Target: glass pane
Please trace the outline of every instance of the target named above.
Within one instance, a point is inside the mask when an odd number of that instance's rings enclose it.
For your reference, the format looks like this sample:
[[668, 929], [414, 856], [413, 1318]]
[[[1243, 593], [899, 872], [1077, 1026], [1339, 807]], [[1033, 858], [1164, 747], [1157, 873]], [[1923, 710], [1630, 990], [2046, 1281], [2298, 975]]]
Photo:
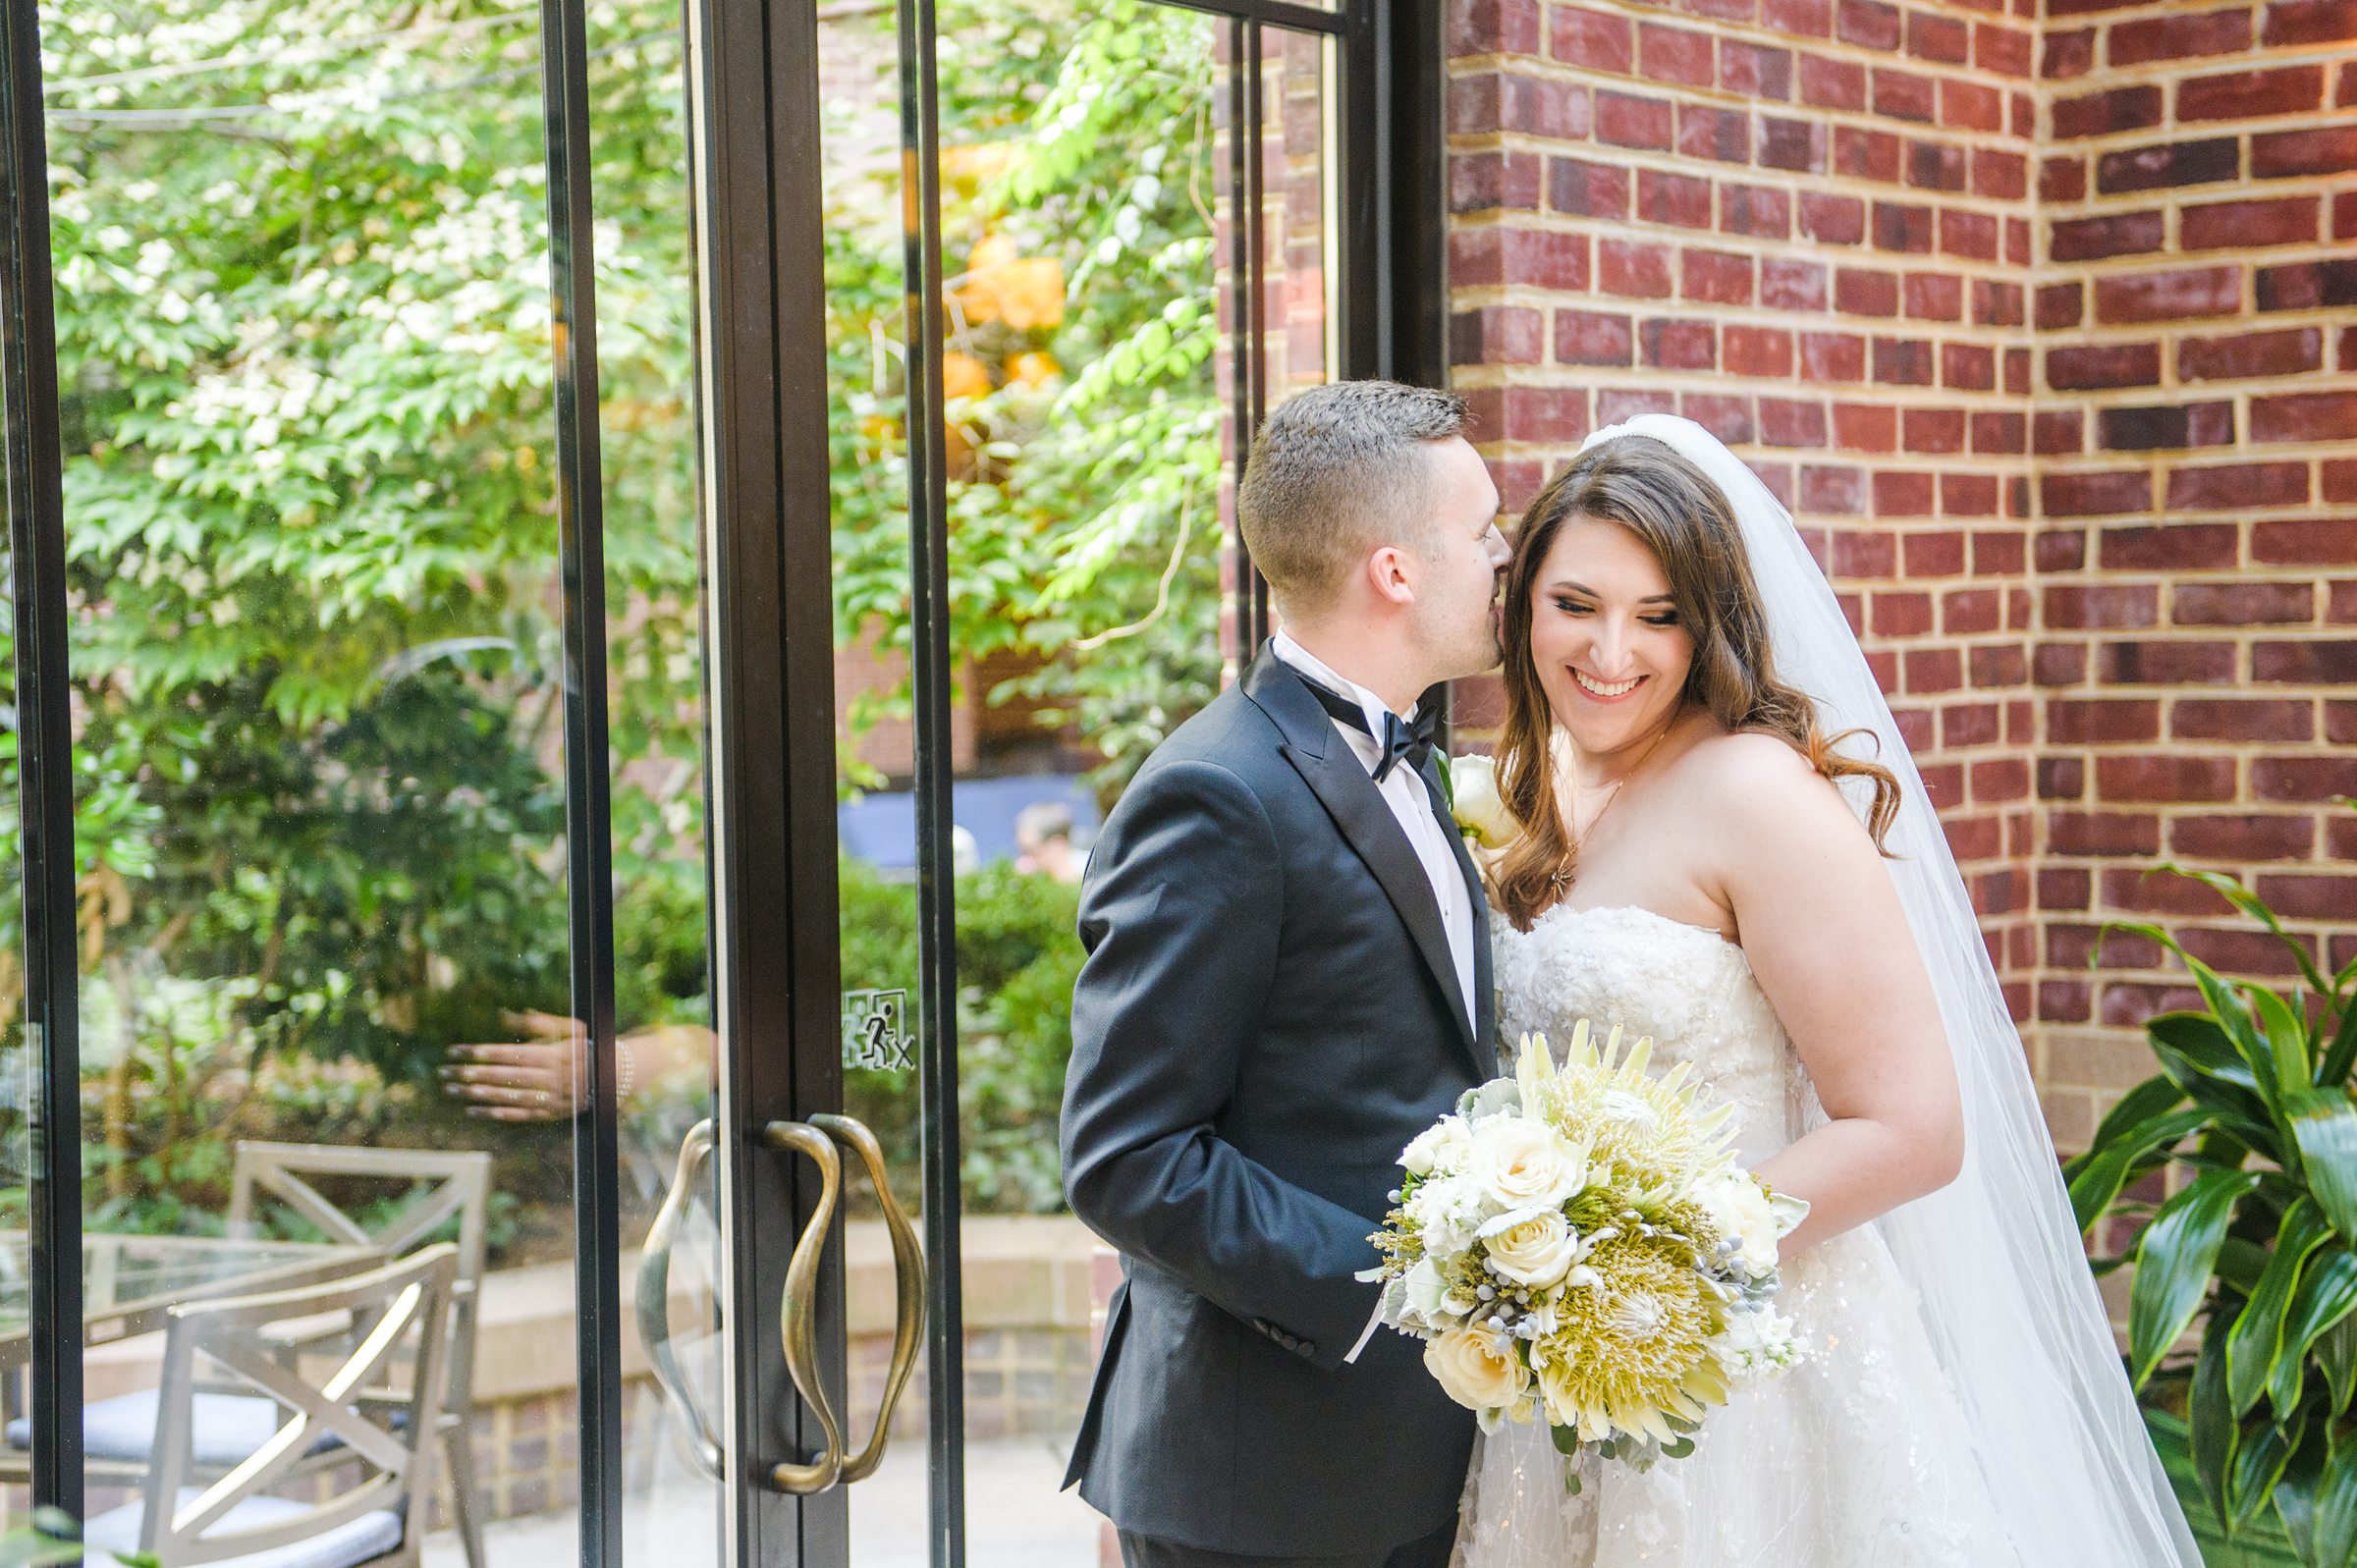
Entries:
[[683, 1139], [717, 1107], [707, 946], [702, 542], [686, 61], [677, 0], [624, 0], [590, 9], [588, 76], [595, 231], [606, 578], [619, 1058], [626, 1078], [619, 1145], [625, 1332], [624, 1529], [626, 1561], [658, 1564], [718, 1561], [722, 1487], [696, 1461], [693, 1433], [721, 1418], [716, 1168], [709, 1161], [691, 1173], [669, 1269], [668, 1333], [688, 1406], [668, 1398], [646, 1370], [645, 1332], [630, 1304], [640, 1246], [674, 1183]]
[[[423, 1559], [458, 1563], [452, 1478], [480, 1500], [490, 1562], [543, 1562], [576, 1555], [573, 1198], [562, 702], [545, 158], [535, 14], [467, 0], [422, 11], [349, 0], [135, 0], [121, 6], [44, 5], [81, 826], [89, 1510], [136, 1509], [160, 1479], [158, 1424], [193, 1424], [194, 1481], [246, 1456], [281, 1418], [253, 1381], [203, 1366], [237, 1404], [155, 1412], [163, 1306], [343, 1277], [446, 1236], [480, 1288], [458, 1298], [451, 1338], [453, 1429], [386, 1428], [448, 1452]], [[350, 1446], [329, 1445], [267, 1488], [288, 1507], [352, 1487], [367, 1468]], [[352, 1354], [353, 1335], [331, 1325], [284, 1353], [308, 1378]]]
[[[908, 388], [897, 33], [892, 9], [842, 6], [820, 10], [818, 58], [821, 91], [834, 622], [841, 967], [845, 1028], [845, 1109], [879, 1136], [900, 1202], [922, 1224], [915, 1025], [917, 995], [913, 734], [909, 678]], [[875, 1196], [863, 1176], [850, 1177], [845, 1234], [850, 1441], [863, 1441], [875, 1421], [888, 1371], [897, 1309], [890, 1250]], [[927, 1561], [926, 1370], [921, 1357], [902, 1398], [884, 1465], [846, 1493], [854, 1561]], [[985, 367], [951, 356], [951, 391], [969, 399]], [[961, 714], [953, 744], [971, 748], [971, 723]], [[972, 462], [974, 451], [952, 436], [953, 460]], [[944, 169], [945, 186], [966, 173], [953, 163]], [[940, 18], [945, 40], [954, 30], [951, 11]], [[956, 79], [944, 74], [945, 102]]]
[[[1060, 1486], [1093, 1368], [1092, 1311], [1107, 1281], [1094, 1238], [1063, 1210], [1055, 1149], [1074, 973], [1077, 878], [1101, 808], [1151, 747], [1217, 688], [1222, 401], [1216, 215], [1226, 145], [1214, 115], [1226, 86], [1217, 52], [1228, 26], [1191, 12], [1130, 2], [1093, 13], [1023, 0], [966, 0], [942, 7], [940, 64], [954, 699], [947, 759], [955, 778], [960, 1099], [967, 1556], [973, 1564], [1094, 1565], [1103, 1550], [1102, 1520]], [[888, 19], [829, 16], [828, 219], [836, 474], [835, 560], [843, 788], [842, 942], [848, 1019], [878, 1019], [846, 1077], [850, 1108], [882, 1134], [912, 1205], [918, 1177], [917, 1074], [883, 1050], [914, 990], [913, 743], [907, 721], [906, 387], [893, 41]], [[885, 1468], [849, 1495], [857, 1561], [921, 1563], [928, 1541], [923, 1388], [904, 1399]], [[888, 1248], [870, 1210], [850, 1223], [852, 1426], [862, 1429], [879, 1398], [892, 1328]]]
[[1029, 321], [952, 320], [953, 348], [1012, 367], [1044, 355], [1051, 379], [1036, 388], [1010, 374], [968, 418], [991, 437], [994, 462], [961, 482], [953, 514], [968, 559], [1000, 550], [1019, 568], [1001, 612], [955, 628], [981, 743], [959, 762], [959, 821], [975, 835], [979, 869], [959, 884], [960, 990], [972, 1000], [959, 1036], [967, 1540], [972, 1564], [1090, 1568], [1104, 1558], [1105, 1523], [1075, 1492], [1060, 1491], [1096, 1360], [1092, 1315], [1115, 1275], [1092, 1234], [1064, 1209], [1057, 1153], [1072, 987], [1083, 954], [1075, 933], [1079, 877], [1100, 812], [1156, 743], [1215, 694], [1219, 668], [1221, 425], [1226, 409], [1216, 372], [1219, 272], [1215, 211], [1225, 150], [1212, 110], [1226, 94], [1225, 21], [1172, 7], [1067, 8], [1036, 62], [1003, 65], [995, 28], [1016, 37], [1036, 26], [1015, 4], [979, 5], [956, 60], [966, 81], [998, 80], [998, 96], [944, 113], [945, 159], [988, 154], [1008, 161], [1010, 184], [947, 205], [944, 243], [952, 259], [996, 244], [1039, 270], [1044, 303]]
[[1337, 210], [1332, 184], [1338, 169], [1331, 139], [1333, 42], [1324, 35], [1262, 27], [1261, 43], [1259, 174], [1266, 406], [1273, 409], [1296, 390], [1328, 381], [1336, 360], [1335, 335], [1340, 323], [1334, 300], [1340, 275], [1329, 263], [1331, 215]]

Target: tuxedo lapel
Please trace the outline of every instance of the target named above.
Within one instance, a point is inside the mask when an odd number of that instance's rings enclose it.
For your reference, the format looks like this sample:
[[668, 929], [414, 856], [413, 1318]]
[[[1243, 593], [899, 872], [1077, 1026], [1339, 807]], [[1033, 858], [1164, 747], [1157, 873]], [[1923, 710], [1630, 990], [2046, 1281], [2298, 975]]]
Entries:
[[[1445, 926], [1422, 862], [1367, 772], [1296, 673], [1264, 648], [1244, 676], [1244, 693], [1271, 716], [1287, 738], [1279, 749], [1318, 797], [1339, 830], [1381, 886], [1450, 1003], [1461, 1043], [1485, 1077], [1494, 1069], [1494, 1057], [1475, 1034], [1478, 1024], [1461, 992]], [[1474, 937], [1476, 973], [1486, 994], [1487, 948], [1477, 896]]]

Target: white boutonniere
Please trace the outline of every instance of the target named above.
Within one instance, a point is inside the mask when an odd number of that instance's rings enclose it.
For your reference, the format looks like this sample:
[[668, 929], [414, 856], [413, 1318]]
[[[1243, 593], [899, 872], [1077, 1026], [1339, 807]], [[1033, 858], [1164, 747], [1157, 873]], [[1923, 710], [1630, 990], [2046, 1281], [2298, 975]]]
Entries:
[[1499, 797], [1495, 760], [1488, 755], [1464, 754], [1451, 759], [1443, 774], [1449, 789], [1451, 811], [1464, 838], [1475, 847], [1491, 851], [1502, 850], [1520, 836], [1520, 828]]

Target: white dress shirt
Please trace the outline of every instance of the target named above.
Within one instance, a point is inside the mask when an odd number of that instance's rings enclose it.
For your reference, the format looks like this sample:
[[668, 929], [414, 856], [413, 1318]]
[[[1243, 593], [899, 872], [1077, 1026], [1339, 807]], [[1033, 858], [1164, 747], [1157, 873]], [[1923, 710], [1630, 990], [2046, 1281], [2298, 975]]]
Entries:
[[[1447, 800], [1433, 800], [1426, 783], [1407, 766], [1397, 766], [1376, 785], [1419, 859], [1437, 901], [1471, 1029], [1474, 1021], [1473, 912], [1464, 877], [1436, 811], [1448, 813]], [[1281, 629], [1270, 639], [1273, 655], [1306, 677], [1360, 704], [1368, 729], [1364, 732], [1334, 718], [1331, 722], [1371, 775], [1381, 760], [1386, 705], [1376, 694], [1333, 671]]]

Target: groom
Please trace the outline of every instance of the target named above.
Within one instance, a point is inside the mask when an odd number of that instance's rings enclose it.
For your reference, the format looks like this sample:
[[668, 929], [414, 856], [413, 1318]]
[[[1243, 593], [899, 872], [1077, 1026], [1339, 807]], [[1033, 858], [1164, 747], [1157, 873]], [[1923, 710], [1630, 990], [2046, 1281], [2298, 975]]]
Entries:
[[1405, 1144], [1495, 1069], [1485, 902], [1449, 811], [1418, 695], [1432, 684], [1495, 668], [1500, 656], [1493, 600], [1507, 549], [1494, 522], [1500, 498], [1463, 431], [1463, 402], [1446, 393], [1367, 380], [1304, 390], [1267, 417], [1236, 499], [1244, 537], [1285, 624], [1233, 687], [1175, 732], [1144, 765], [1104, 827], [1091, 855], [1078, 921], [1089, 957], [1076, 985], [1062, 1145], [1070, 1207], [1124, 1256], [1099, 1370], [1067, 1481], [1116, 1523], [1128, 1568], [1442, 1568], [1450, 1554], [1475, 1424], [1423, 1368], [1415, 1343], [1387, 1329], [1366, 1339], [1379, 1289], [1361, 1280]]

